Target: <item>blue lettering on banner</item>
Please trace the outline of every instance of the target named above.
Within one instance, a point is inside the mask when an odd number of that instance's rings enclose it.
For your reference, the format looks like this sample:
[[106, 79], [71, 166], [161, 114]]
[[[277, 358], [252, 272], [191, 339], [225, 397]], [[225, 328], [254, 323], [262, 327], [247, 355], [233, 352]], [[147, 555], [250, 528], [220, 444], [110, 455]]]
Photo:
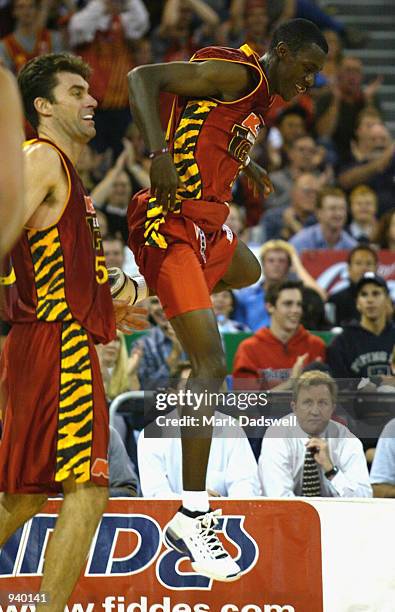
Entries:
[[[179, 569], [180, 562], [186, 557], [172, 549], [169, 549], [162, 554], [158, 560], [156, 568], [156, 572], [158, 580], [164, 586], [173, 590], [211, 590], [213, 580], [193, 572], [181, 572]], [[244, 524], [244, 515], [237, 516], [226, 516], [219, 519], [217, 524], [215, 530], [223, 533], [226, 539], [234, 545], [238, 551], [238, 555], [234, 558], [241, 568], [243, 574], [248, 572], [253, 568], [257, 561], [259, 553], [257, 544], [253, 538], [245, 531]]]
[[[105, 515], [102, 520], [96, 537], [92, 544], [91, 551], [86, 570], [85, 575], [94, 576], [126, 575], [140, 572], [147, 568], [156, 558], [161, 545], [161, 530], [159, 524], [153, 519], [145, 515]], [[121, 560], [114, 560], [113, 555], [118, 537], [120, 531], [137, 533], [138, 541], [137, 547], [131, 554]]]
[[[160, 524], [148, 515], [105, 514], [93, 540], [85, 572], [85, 576], [122, 576], [136, 574], [143, 571], [157, 560], [156, 573], [158, 581], [167, 588], [174, 590], [182, 589], [191, 590], [211, 590], [212, 580], [192, 572], [182, 571], [178, 568], [185, 557], [173, 550], [168, 548], [157, 558], [162, 545]], [[55, 525], [57, 515], [37, 515], [21, 529], [14, 534], [0, 552], [0, 577], [13, 576], [41, 576], [45, 551], [49, 536]], [[259, 553], [256, 541], [244, 530], [244, 515], [233, 515], [220, 518], [216, 528], [238, 550], [235, 559], [242, 569], [242, 573], [247, 573], [253, 568], [257, 561]], [[130, 532], [137, 536], [137, 544], [125, 557], [115, 557], [116, 546], [121, 534]]]

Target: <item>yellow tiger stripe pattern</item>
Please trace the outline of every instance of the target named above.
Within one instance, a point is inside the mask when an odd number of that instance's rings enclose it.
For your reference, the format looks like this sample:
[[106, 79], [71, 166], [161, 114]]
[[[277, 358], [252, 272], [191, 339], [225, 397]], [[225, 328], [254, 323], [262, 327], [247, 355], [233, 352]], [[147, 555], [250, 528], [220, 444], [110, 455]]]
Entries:
[[[195, 159], [195, 151], [199, 134], [205, 120], [212, 109], [218, 106], [218, 102], [208, 101], [192, 101], [188, 102], [182, 115], [175, 133], [173, 152], [173, 159], [179, 176], [183, 186], [177, 190], [176, 205], [173, 212], [178, 215], [181, 211], [181, 201], [187, 199], [200, 199], [202, 195], [201, 178], [198, 166]], [[162, 207], [157, 204], [156, 197], [151, 197], [148, 202], [144, 233], [145, 245], [164, 249], [168, 248], [165, 236], [160, 232], [160, 226], [165, 222]]]
[[57, 226], [43, 230], [36, 230], [32, 229], [27, 231], [27, 235], [34, 269], [35, 281], [37, 296], [37, 306], [36, 311], [37, 319], [47, 321], [54, 321], [71, 320], [72, 316], [66, 301], [65, 292], [65, 275], [63, 255], [61, 247], [59, 234]]
[[187, 199], [201, 199], [202, 195], [202, 191], [201, 178], [198, 165], [195, 158], [195, 151], [199, 135], [203, 125], [209, 114], [212, 110], [218, 106], [218, 103], [210, 100], [191, 100], [187, 104], [179, 122], [175, 133], [173, 151], [173, 158], [177, 171], [182, 183], [182, 188], [178, 189], [177, 195], [180, 200]]
[[155, 197], [150, 197], [147, 208], [147, 218], [145, 222], [145, 229], [144, 233], [145, 241], [145, 245], [152, 246], [163, 249], [167, 249], [167, 242], [164, 236], [159, 231], [160, 225], [165, 222], [162, 206], [158, 205]]
[[73, 473], [77, 483], [87, 482], [90, 478], [91, 462], [91, 451], [93, 431], [93, 399], [92, 376], [89, 354], [89, 348], [87, 334], [77, 322], [73, 321], [62, 324], [60, 393], [58, 423], [58, 435], [56, 455], [56, 473], [55, 480], [59, 482], [65, 480]]

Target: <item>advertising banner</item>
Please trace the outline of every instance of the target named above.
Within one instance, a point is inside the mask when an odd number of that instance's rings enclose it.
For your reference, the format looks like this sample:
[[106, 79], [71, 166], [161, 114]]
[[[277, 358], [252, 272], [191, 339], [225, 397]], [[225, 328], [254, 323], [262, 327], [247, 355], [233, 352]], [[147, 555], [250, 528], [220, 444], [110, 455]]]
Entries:
[[[345, 250], [310, 250], [302, 253], [301, 259], [308, 272], [315, 278], [322, 287], [330, 293], [334, 293], [348, 286], [347, 259], [349, 251]], [[378, 274], [384, 277], [387, 281], [393, 298], [395, 297], [395, 254], [387, 250], [382, 250], [378, 252], [379, 259]]]
[[[243, 574], [238, 582], [230, 583], [215, 582], [194, 572], [188, 560], [162, 543], [162, 531], [177, 509], [180, 502], [137, 499], [115, 499], [110, 502], [95, 536], [85, 568], [68, 605], [68, 611], [77, 612], [214, 612], [323, 612], [321, 535], [319, 514], [313, 506], [302, 501], [286, 502], [261, 499], [240, 501], [232, 500], [221, 501], [225, 516], [219, 519], [217, 527], [222, 542], [242, 568]], [[42, 513], [35, 517], [14, 535], [0, 552], [0, 610], [10, 612], [34, 610], [46, 549], [61, 504], [61, 500], [50, 500]], [[214, 509], [219, 505], [214, 500], [211, 505]]]

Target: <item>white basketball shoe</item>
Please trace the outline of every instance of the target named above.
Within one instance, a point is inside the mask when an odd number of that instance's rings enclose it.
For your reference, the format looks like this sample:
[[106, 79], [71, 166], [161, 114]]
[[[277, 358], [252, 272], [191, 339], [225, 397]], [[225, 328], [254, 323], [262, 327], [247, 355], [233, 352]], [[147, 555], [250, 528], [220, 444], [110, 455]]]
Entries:
[[209, 511], [204, 514], [190, 511], [181, 507], [174, 517], [168, 524], [164, 531], [164, 539], [167, 544], [177, 551], [186, 555], [190, 558], [193, 569], [198, 573], [218, 581], [230, 582], [240, 579], [241, 569], [224, 548], [213, 528], [218, 522], [218, 518], [221, 514], [221, 510]]

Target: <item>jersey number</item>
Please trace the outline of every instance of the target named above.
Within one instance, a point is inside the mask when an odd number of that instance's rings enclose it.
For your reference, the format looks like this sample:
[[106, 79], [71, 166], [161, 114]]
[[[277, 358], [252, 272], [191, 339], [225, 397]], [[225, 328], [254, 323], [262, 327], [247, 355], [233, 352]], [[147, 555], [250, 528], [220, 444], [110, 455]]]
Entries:
[[95, 277], [98, 284], [103, 284], [107, 282], [108, 278], [108, 273], [107, 268], [105, 262], [105, 258], [102, 254], [102, 240], [101, 236], [100, 231], [96, 217], [90, 216], [86, 218], [92, 234], [93, 243], [93, 247], [95, 251], [95, 270], [96, 274]]

